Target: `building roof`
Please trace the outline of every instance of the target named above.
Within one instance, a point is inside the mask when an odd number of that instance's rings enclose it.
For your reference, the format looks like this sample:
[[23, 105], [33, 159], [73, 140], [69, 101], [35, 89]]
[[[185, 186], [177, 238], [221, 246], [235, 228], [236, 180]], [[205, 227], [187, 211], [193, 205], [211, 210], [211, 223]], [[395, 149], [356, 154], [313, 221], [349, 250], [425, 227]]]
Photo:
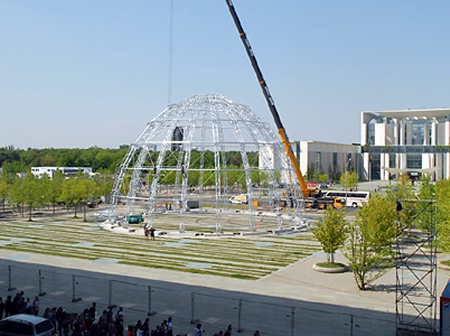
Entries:
[[408, 119], [406, 118], [415, 119], [432, 119], [434, 118], [439, 119], [444, 117], [450, 115], [450, 108], [437, 108], [435, 109], [419, 109], [397, 110], [375, 111], [367, 111], [367, 113], [371, 113], [384, 116], [389, 118], [402, 119]]

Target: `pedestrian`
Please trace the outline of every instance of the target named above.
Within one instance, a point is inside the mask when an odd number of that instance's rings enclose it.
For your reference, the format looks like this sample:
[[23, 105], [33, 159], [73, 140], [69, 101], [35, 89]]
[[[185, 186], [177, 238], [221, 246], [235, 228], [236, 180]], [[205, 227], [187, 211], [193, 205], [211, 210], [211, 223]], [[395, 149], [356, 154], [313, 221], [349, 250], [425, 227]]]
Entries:
[[228, 326], [225, 332], [224, 331], [224, 336], [231, 336], [232, 334], [232, 326], [231, 324], [229, 325]]
[[4, 308], [4, 304], [3, 299], [4, 298], [0, 297], [0, 320], [3, 319]]
[[171, 316], [169, 316], [167, 322], [167, 336], [173, 336], [173, 320]]
[[[116, 314], [115, 326], [116, 332], [116, 336], [123, 336], [124, 334], [124, 316], [123, 314]], [[117, 312], [119, 313], [119, 311]]]
[[139, 319], [136, 324], [135, 326], [135, 330], [136, 336], [143, 336], [143, 325], [141, 320]]
[[8, 295], [4, 305], [4, 310], [5, 318], [9, 316], [11, 316], [12, 312], [12, 296], [10, 295]]
[[96, 319], [97, 312], [96, 307], [96, 302], [93, 302], [91, 308], [90, 306], [89, 311], [92, 321], [95, 321]]
[[253, 336], [260, 336], [260, 334], [259, 330], [256, 330]]
[[204, 331], [202, 328], [202, 324], [200, 323], [199, 322], [196, 326], [194, 335], [197, 336], [202, 336]]
[[40, 304], [39, 298], [37, 295], [33, 301], [32, 305], [33, 313], [36, 317], [37, 316], [39, 312]]
[[33, 310], [33, 308], [32, 304], [30, 300], [30, 298], [27, 298], [24, 304], [25, 305], [24, 312], [27, 314], [32, 314]]
[[121, 318], [122, 318], [123, 321], [124, 317], [124, 314], [123, 307], [119, 307], [118, 311], [116, 313], [116, 319]]
[[147, 317], [144, 322], [142, 326], [143, 334], [143, 336], [150, 336], [150, 327], [149, 325], [150, 319]]
[[149, 230], [150, 232], [150, 234], [151, 240], [155, 240], [155, 231], [156, 231], [154, 227], [152, 225]]
[[127, 332], [127, 336], [136, 336], [135, 329], [135, 327], [131, 325], [129, 325], [128, 328]]

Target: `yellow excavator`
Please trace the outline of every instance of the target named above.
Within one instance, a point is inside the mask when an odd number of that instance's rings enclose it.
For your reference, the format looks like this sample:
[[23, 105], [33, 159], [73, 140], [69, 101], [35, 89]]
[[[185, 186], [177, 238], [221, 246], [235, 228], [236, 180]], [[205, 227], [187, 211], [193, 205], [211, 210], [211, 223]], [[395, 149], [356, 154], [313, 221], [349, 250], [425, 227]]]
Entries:
[[226, 0], [230, 12], [245, 48], [263, 92], [265, 98], [271, 112], [287, 154], [294, 170], [304, 198], [312, 197], [313, 190], [309, 189], [303, 177], [297, 160], [292, 150], [291, 144], [288, 138], [285, 128], [284, 128], [267, 84], [263, 77], [262, 73], [257, 62], [256, 58], [238, 17], [233, 4], [231, 0]]

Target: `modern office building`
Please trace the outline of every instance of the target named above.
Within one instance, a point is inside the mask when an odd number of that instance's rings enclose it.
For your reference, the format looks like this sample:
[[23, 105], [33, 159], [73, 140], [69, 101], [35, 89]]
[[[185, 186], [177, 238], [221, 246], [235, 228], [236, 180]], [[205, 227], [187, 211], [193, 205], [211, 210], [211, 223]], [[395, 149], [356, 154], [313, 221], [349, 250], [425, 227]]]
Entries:
[[300, 169], [304, 175], [307, 174], [311, 175], [312, 173], [317, 172], [321, 174], [327, 174], [331, 180], [338, 181], [341, 174], [348, 170], [352, 170], [354, 169], [359, 173], [361, 161], [360, 146], [359, 144], [344, 144], [313, 141], [300, 141], [295, 143], [294, 151], [300, 159]]
[[360, 172], [361, 179], [370, 180], [387, 180], [395, 178], [400, 174], [408, 174], [413, 177], [418, 177], [423, 173], [429, 174], [433, 180], [448, 179], [450, 175], [450, 158], [449, 154], [450, 144], [450, 108], [436, 109], [402, 110], [384, 111], [362, 112], [361, 117], [361, 138], [362, 168]]
[[[345, 144], [333, 143], [314, 141], [292, 141], [291, 147], [299, 163], [300, 169], [303, 175], [308, 175], [307, 180], [313, 181], [312, 175], [316, 172], [328, 175], [329, 179], [333, 181], [338, 181], [341, 174], [348, 170], [354, 170], [359, 171], [361, 162], [360, 144], [355, 144], [351, 145]], [[278, 150], [283, 149], [283, 152], [278, 152], [268, 145], [259, 149], [259, 159], [260, 167], [265, 168], [271, 167], [275, 169], [283, 166], [287, 163], [282, 160], [285, 155], [284, 148], [277, 147]], [[281, 183], [289, 183], [288, 179], [281, 177]]]

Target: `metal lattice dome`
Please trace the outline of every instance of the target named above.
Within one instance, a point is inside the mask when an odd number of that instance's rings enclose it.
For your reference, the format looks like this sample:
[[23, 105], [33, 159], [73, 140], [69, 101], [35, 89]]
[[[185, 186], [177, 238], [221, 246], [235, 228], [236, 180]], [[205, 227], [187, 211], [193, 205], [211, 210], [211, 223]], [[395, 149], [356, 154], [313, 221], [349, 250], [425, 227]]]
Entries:
[[257, 117], [248, 106], [236, 103], [221, 95], [194, 95], [176, 104], [171, 104], [147, 125], [137, 139], [130, 147], [118, 170], [112, 194], [111, 220], [121, 220], [127, 227], [130, 217], [136, 214], [143, 214], [146, 222], [161, 229], [176, 225], [179, 232], [184, 232], [186, 224], [195, 217], [195, 224], [208, 226], [217, 233], [242, 227], [253, 232], [263, 228], [267, 230], [283, 229], [283, 222], [297, 225], [303, 221], [297, 195], [301, 195], [288, 159], [278, 135], [272, 131], [268, 124]]

